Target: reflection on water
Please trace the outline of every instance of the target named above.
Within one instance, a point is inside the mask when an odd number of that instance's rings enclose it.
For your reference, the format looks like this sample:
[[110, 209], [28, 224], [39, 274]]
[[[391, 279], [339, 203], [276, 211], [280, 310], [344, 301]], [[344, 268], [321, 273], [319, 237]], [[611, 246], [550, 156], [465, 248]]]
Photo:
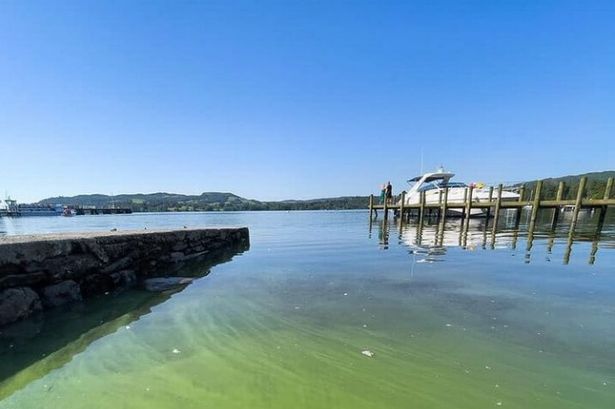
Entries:
[[[158, 293], [154, 293], [142, 290], [128, 290], [97, 297], [87, 301], [68, 305], [40, 313], [27, 320], [0, 328], [0, 360], [3, 364], [0, 368], [0, 400], [29, 383], [64, 365], [71, 360], [73, 356], [84, 351], [91, 343], [124, 327], [129, 329], [130, 323], [151, 312], [152, 307], [167, 300], [180, 288]], [[208, 275], [212, 266], [228, 261], [237, 254], [236, 250], [230, 249], [208, 260], [193, 260], [173, 268], [172, 275], [188, 277], [204, 277]], [[25, 367], [29, 370], [20, 373]]]
[[[29, 336], [25, 330], [3, 334], [1, 361], [6, 379], [0, 382], [0, 409], [85, 408], [195, 408], [239, 409], [336, 408], [340, 409], [475, 408], [612, 409], [615, 398], [615, 266], [614, 223], [611, 215], [606, 217], [600, 237], [596, 237], [597, 215], [583, 214], [567, 265], [563, 262], [567, 247], [567, 216], [563, 213], [555, 231], [550, 228], [549, 213], [542, 214], [529, 241], [526, 215], [504, 214], [495, 238], [485, 220], [473, 220], [465, 233], [454, 219], [440, 227], [430, 218], [419, 232], [415, 223], [403, 224], [374, 222], [368, 235], [368, 212], [240, 212], [236, 213], [160, 214], [80, 218], [81, 230], [228, 225], [244, 225], [250, 227], [251, 249], [231, 262], [212, 267], [211, 273], [166, 300], [138, 292], [122, 295], [110, 303], [75, 305], [51, 318], [42, 326], [34, 322]], [[75, 230], [74, 221], [19, 221], [12, 224], [12, 232]], [[362, 354], [366, 349], [376, 354], [370, 358]]]
[[398, 243], [407, 245], [413, 252], [427, 253], [430, 261], [435, 261], [444, 256], [448, 247], [459, 247], [468, 250], [506, 248], [517, 250], [520, 240], [524, 245], [524, 259], [526, 263], [530, 262], [535, 241], [546, 241], [546, 253], [552, 255], [554, 246], [560, 246], [564, 249], [562, 260], [564, 264], [569, 264], [574, 242], [592, 242], [587, 257], [587, 263], [594, 264], [599, 248], [615, 248], [615, 212], [589, 211], [582, 211], [579, 216], [579, 224], [574, 235], [569, 234], [569, 213], [559, 214], [558, 223], [553, 223], [553, 213], [547, 210], [540, 213], [533, 231], [529, 222], [530, 211], [519, 212], [511, 209], [503, 212], [497, 231], [492, 230], [493, 219], [480, 218], [470, 219], [468, 224], [464, 226], [464, 220], [457, 218], [440, 219], [436, 217], [425, 218], [422, 225], [416, 218], [406, 222], [399, 219], [387, 219], [370, 221], [369, 228], [371, 236], [374, 225], [377, 225], [379, 242], [383, 249], [388, 249], [392, 234]]
[[[0, 334], [0, 359], [3, 364], [0, 368], [0, 400], [20, 389], [29, 383], [70, 362], [73, 356], [84, 351], [91, 343], [128, 325], [143, 315], [151, 312], [151, 307], [164, 301], [169, 298], [169, 294], [154, 294], [143, 291], [130, 291], [117, 296], [111, 295], [83, 303], [78, 303], [41, 314], [22, 322], [3, 328]], [[25, 368], [29, 369], [21, 373]]]

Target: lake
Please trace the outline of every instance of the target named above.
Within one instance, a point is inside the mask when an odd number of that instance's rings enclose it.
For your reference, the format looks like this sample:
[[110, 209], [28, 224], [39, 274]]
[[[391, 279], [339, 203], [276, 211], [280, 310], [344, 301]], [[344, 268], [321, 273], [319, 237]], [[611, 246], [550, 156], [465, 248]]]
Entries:
[[394, 219], [369, 221], [367, 211], [179, 213], [0, 219], [0, 235], [94, 230], [228, 226], [249, 226], [252, 248], [228, 262], [211, 267], [204, 265], [199, 279], [179, 293], [157, 294], [133, 290], [67, 306], [0, 330], [0, 408], [218, 408], [472, 408], [614, 408], [615, 402], [615, 216], [611, 210], [599, 236], [594, 235], [598, 215], [582, 212], [577, 237], [570, 248], [567, 239], [567, 214], [555, 230], [549, 228], [549, 214], [542, 215], [531, 243], [526, 235], [527, 215], [522, 215], [518, 229], [509, 213], [502, 214], [501, 229], [494, 237], [484, 220], [472, 220], [467, 234], [463, 234], [459, 220], [449, 219], [443, 229], [431, 220], [422, 230], [413, 222], [399, 226]]

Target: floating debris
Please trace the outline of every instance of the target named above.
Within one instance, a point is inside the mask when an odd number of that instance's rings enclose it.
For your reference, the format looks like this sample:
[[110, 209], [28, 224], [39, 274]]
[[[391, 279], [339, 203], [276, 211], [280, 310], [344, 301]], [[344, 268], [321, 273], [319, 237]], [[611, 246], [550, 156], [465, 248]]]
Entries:
[[448, 327], [452, 327], [452, 324], [448, 323], [444, 326]]
[[344, 296], [348, 296], [348, 293], [344, 292], [346, 293], [343, 293]]
[[361, 351], [362, 356], [363, 355], [371, 358], [375, 356], [375, 353], [369, 350], [365, 350]]
[[495, 404], [498, 406], [502, 406], [502, 402], [500, 401], [499, 401]]
[[126, 330], [130, 330], [131, 329], [130, 325], [126, 325], [125, 328]]
[[176, 348], [172, 350], [172, 353], [175, 354], [179, 354], [182, 352], [178, 349]]

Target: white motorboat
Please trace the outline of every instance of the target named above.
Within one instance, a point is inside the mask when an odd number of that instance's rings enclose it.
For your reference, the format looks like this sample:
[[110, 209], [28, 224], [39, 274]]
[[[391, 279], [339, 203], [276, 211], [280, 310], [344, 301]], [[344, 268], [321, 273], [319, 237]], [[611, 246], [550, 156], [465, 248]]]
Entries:
[[[463, 203], [468, 185], [464, 183], [450, 181], [456, 174], [448, 172], [441, 168], [435, 172], [429, 173], [409, 179], [408, 182], [411, 186], [407, 192], [405, 198], [405, 205], [415, 205], [420, 203], [421, 192], [425, 192], [425, 204], [431, 204], [439, 203], [444, 197], [444, 190], [448, 187], [448, 198], [447, 203]], [[473, 203], [489, 202], [489, 188], [481, 183], [473, 185], [472, 196]], [[520, 194], [510, 191], [502, 190], [502, 200], [518, 200]], [[486, 216], [486, 209], [474, 208], [470, 212], [470, 216]], [[462, 209], [448, 209], [448, 212], [453, 215], [461, 215]], [[496, 198], [497, 193], [494, 189], [492, 200]]]

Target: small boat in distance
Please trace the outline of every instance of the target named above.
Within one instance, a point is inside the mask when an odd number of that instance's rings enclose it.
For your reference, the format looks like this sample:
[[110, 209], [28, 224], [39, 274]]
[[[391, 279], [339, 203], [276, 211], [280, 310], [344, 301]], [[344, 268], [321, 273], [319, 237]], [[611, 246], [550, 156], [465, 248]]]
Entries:
[[65, 207], [62, 215], [66, 217], [71, 217], [76, 215], [77, 213], [77, 212], [74, 208]]
[[[449, 181], [456, 175], [454, 173], [446, 172], [443, 168], [439, 168], [436, 172], [426, 173], [408, 180], [411, 187], [406, 193], [404, 205], [415, 205], [420, 203], [421, 192], [425, 192], [425, 203], [430, 204], [440, 203], [440, 194], [444, 199], [444, 190], [448, 187], [448, 196], [447, 203], [463, 203], [468, 185], [461, 182], [453, 182]], [[489, 202], [489, 188], [482, 184], [473, 184], [472, 199], [474, 203]], [[502, 200], [518, 200], [520, 195], [512, 191], [502, 190]], [[485, 209], [473, 208], [470, 212], [470, 216], [486, 216], [487, 210]], [[459, 215], [464, 211], [460, 209], [448, 209], [447, 213], [451, 215]], [[498, 194], [494, 191], [492, 200]], [[396, 202], [399, 206], [400, 201]]]

